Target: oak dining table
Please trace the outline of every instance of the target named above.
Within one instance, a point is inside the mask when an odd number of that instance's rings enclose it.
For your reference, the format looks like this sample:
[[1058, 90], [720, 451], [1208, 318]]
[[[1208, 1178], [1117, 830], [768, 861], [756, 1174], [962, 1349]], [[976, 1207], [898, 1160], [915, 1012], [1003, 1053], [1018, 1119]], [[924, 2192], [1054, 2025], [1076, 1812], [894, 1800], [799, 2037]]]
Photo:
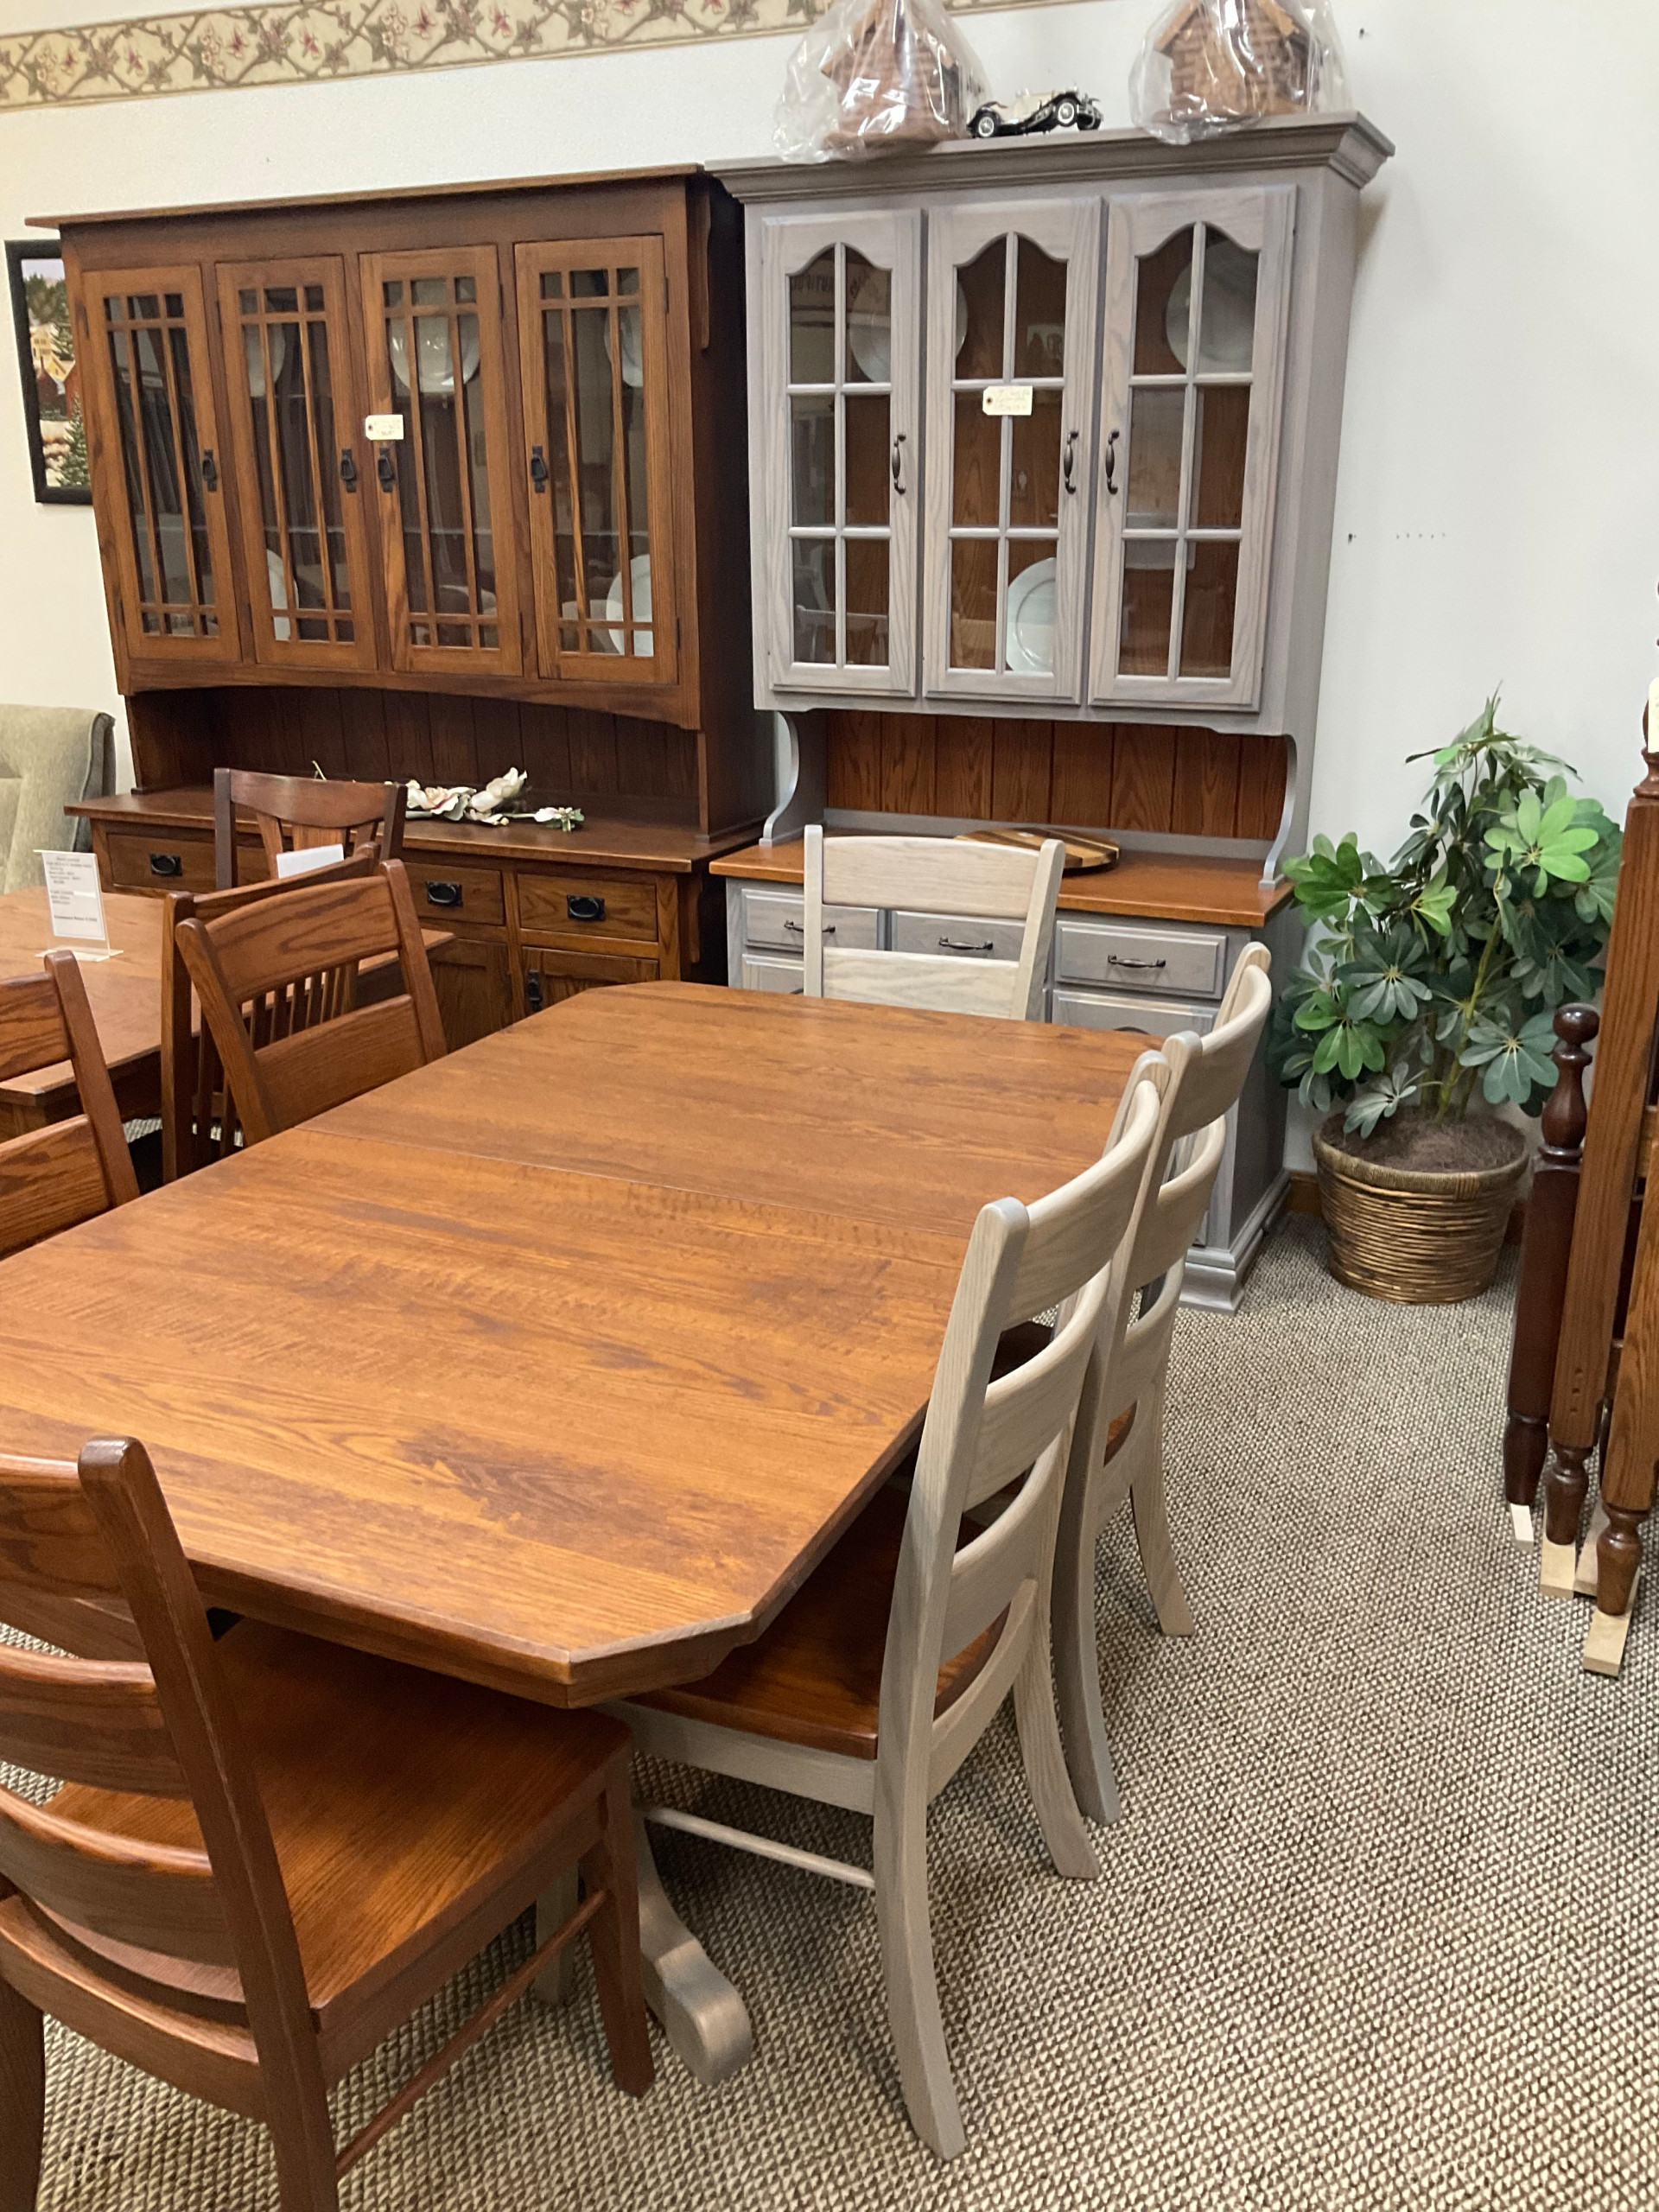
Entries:
[[[899, 1460], [918, 1431], [967, 1237], [981, 1205], [1005, 1194], [1032, 1201], [1098, 1157], [1143, 1037], [662, 982], [588, 992], [0, 1264], [0, 1449], [71, 1458], [91, 1434], [136, 1435], [148, 1446], [205, 1599], [259, 1618], [554, 1705], [582, 1706], [698, 1677], [766, 1627]], [[642, 1840], [642, 1932], [647, 1991], [680, 2056], [705, 2080], [728, 2074], [748, 2054], [747, 2013], [668, 1905]]]
[[[138, 894], [105, 894], [104, 902], [107, 942], [103, 947], [54, 938], [45, 888], [26, 888], [0, 895], [0, 979], [41, 973], [43, 954], [49, 950], [71, 950], [81, 956], [81, 972], [90, 1007], [124, 1120], [159, 1115], [160, 969], [164, 900]], [[0, 1140], [64, 1117], [79, 1109], [72, 1071], [67, 1062], [14, 1076], [0, 1084]]]

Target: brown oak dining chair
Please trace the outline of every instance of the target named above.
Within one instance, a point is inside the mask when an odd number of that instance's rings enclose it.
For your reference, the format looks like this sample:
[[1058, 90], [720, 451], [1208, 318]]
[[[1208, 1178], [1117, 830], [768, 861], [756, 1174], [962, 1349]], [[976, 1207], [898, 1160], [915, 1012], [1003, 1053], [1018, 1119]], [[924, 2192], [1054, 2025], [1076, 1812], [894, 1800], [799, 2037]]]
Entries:
[[[1129, 1500], [1142, 1573], [1165, 1634], [1191, 1635], [1194, 1623], [1173, 1553], [1166, 1511], [1164, 1476], [1164, 1421], [1167, 1371], [1188, 1251], [1208, 1209], [1225, 1145], [1228, 1121], [1255, 1060], [1272, 1004], [1268, 949], [1253, 944], [1236, 963], [1215, 1026], [1206, 1037], [1180, 1032], [1160, 1045], [1171, 1071], [1154, 1147], [1153, 1192], [1140, 1218], [1128, 1268], [1129, 1294], [1116, 1342], [1103, 1340], [1086, 1379], [1071, 1454], [1056, 1548], [1053, 1619], [1056, 1682], [1068, 1765], [1077, 1801], [1091, 1819], [1108, 1823], [1118, 1817], [1118, 1792], [1102, 1709], [1096, 1623], [1096, 1548], [1098, 1534]], [[1034, 1348], [1015, 1332], [1010, 1342], [1025, 1357]]]
[[[263, 1624], [244, 1621], [216, 1643], [143, 1446], [107, 1439], [87, 1443], [76, 1465], [0, 1457], [0, 1560], [7, 1581], [83, 1602], [125, 1599], [142, 1639], [143, 1660], [122, 1663], [0, 1646], [0, 1759], [62, 1782], [44, 1806], [0, 1787], [0, 2212], [34, 2212], [42, 2159], [45, 2077], [42, 2015], [206, 2101], [264, 2122], [273, 2139], [282, 2212], [336, 2212], [339, 2180], [578, 1936], [587, 1933], [615, 2082], [639, 2094], [653, 2077], [640, 1982], [626, 1730], [598, 1713], [558, 1712]], [[327, 2091], [573, 1867], [586, 1884], [582, 1903], [386, 2107], [337, 2152]]]
[[5, 1256], [140, 1195], [121, 1117], [77, 961], [67, 950], [54, 950], [44, 955], [43, 975], [0, 981], [0, 1081], [68, 1061], [79, 1096], [79, 1114], [0, 1141], [0, 1256]]
[[220, 767], [214, 771], [215, 886], [219, 890], [236, 887], [238, 880], [237, 815], [239, 810], [255, 816], [270, 875], [276, 876], [278, 857], [282, 853], [342, 844], [346, 855], [371, 849], [378, 860], [401, 858], [407, 786], [391, 781], [382, 784], [270, 774]]
[[[809, 825], [804, 832], [804, 995], [827, 997], [1015, 1019], [1040, 1020], [1065, 848], [1059, 839], [1048, 839], [1038, 849], [1007, 848], [936, 836], [825, 836], [821, 825]], [[919, 910], [939, 925], [921, 950], [880, 950], [836, 945], [834, 921], [825, 910], [836, 906]], [[1019, 924], [1019, 939], [1003, 946], [995, 932], [997, 923]], [[975, 924], [992, 925], [988, 938]]]
[[[203, 918], [198, 914], [179, 921], [174, 935], [215, 1049], [245, 1143], [251, 1146], [443, 1055], [446, 1046], [423, 940], [402, 862], [380, 862], [363, 879], [297, 880], [275, 896]], [[401, 964], [403, 991], [369, 1005], [357, 1003], [356, 978], [359, 963], [395, 954]]]
[[[874, 1891], [887, 2005], [906, 2103], [918, 2134], [940, 2156], [957, 2155], [966, 2144], [950, 2068], [932, 1958], [926, 1863], [926, 1812], [1013, 1692], [1024, 1769], [1041, 1831], [1058, 1871], [1077, 1879], [1099, 1877], [1095, 1852], [1068, 1786], [1051, 1688], [1048, 1611], [1054, 1535], [1070, 1438], [1086, 1366], [1122, 1296], [1158, 1123], [1166, 1065], [1151, 1053], [1140, 1063], [1108, 1149], [1096, 1166], [1028, 1207], [1006, 1198], [981, 1210], [962, 1266], [908, 1492], [881, 1488], [847, 1535], [757, 1641], [737, 1650], [706, 1679], [620, 1705], [642, 1751], [861, 1813], [874, 1821], [874, 1874], [674, 1810], [665, 1823]], [[1059, 1306], [1052, 1340], [1016, 1371], [993, 1380], [993, 1360], [1007, 1325]], [[1019, 1486], [1004, 1512], [982, 1529], [963, 1517], [1013, 1484]]]
[[[321, 881], [368, 876], [378, 863], [372, 848], [296, 880], [271, 880], [215, 893], [168, 894], [162, 931], [161, 1010], [162, 1129], [162, 1178], [168, 1183], [234, 1150], [238, 1134], [233, 1103], [226, 1098], [222, 1070], [210, 1027], [194, 1022], [192, 983], [176, 935], [180, 923], [194, 918], [205, 922]], [[388, 975], [395, 982], [397, 969], [391, 965]]]

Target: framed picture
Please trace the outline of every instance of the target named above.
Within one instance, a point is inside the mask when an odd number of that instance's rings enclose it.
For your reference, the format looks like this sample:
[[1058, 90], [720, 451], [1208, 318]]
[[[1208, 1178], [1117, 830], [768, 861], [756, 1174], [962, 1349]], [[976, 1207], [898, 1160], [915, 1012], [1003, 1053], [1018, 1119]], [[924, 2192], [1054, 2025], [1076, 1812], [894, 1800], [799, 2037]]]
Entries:
[[92, 496], [73, 327], [61, 255], [52, 239], [35, 242], [7, 242], [5, 249], [36, 501], [44, 503], [91, 505]]

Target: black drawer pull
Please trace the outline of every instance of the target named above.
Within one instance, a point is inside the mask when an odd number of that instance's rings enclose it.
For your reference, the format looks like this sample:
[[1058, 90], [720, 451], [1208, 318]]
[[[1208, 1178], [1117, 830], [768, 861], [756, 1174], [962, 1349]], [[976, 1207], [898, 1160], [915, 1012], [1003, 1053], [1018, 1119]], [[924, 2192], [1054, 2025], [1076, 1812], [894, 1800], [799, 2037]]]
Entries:
[[428, 880], [425, 886], [426, 899], [430, 906], [446, 909], [460, 907], [463, 902], [463, 887], [459, 881]]
[[607, 904], [602, 897], [591, 894], [568, 894], [566, 900], [567, 917], [571, 920], [584, 923], [594, 923], [604, 919]]
[[149, 856], [149, 869], [152, 875], [161, 878], [173, 879], [183, 875], [182, 856], [175, 853], [151, 852]]
[[972, 943], [954, 940], [946, 936], [941, 936], [938, 941], [939, 948], [955, 952], [977, 954], [992, 952], [995, 949], [994, 941], [976, 942]]
[[[804, 924], [786, 917], [783, 923], [783, 928], [786, 931], [804, 935]], [[823, 925], [820, 933], [826, 938], [836, 934], [836, 925]]]
[[532, 1014], [543, 1009], [544, 1001], [543, 979], [538, 972], [532, 970], [526, 974], [524, 981], [524, 993], [527, 1007]]
[[1167, 962], [1163, 958], [1151, 959], [1137, 959], [1122, 957], [1115, 954], [1108, 954], [1108, 965], [1129, 969], [1153, 971], [1165, 969]]

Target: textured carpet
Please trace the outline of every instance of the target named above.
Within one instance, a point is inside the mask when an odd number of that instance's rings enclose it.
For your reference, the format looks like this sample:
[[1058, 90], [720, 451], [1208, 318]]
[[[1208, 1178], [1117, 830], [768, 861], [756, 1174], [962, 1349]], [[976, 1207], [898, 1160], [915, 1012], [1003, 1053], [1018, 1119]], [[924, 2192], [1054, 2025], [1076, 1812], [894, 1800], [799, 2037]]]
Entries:
[[[1458, 1309], [1402, 1310], [1361, 1300], [1323, 1274], [1318, 1230], [1293, 1222], [1264, 1255], [1238, 1317], [1185, 1316], [1177, 1337], [1170, 1497], [1200, 1631], [1190, 1643], [1159, 1638], [1122, 1529], [1102, 1542], [1104, 1696], [1124, 1791], [1121, 1823], [1099, 1835], [1106, 1878], [1065, 1885], [1046, 1872], [1006, 1718], [934, 1808], [935, 1922], [944, 2003], [970, 2147], [949, 2168], [920, 2149], [903, 2118], [880, 2002], [874, 1906], [862, 1895], [678, 1836], [658, 1840], [670, 1892], [753, 2007], [758, 2056], [725, 2088], [700, 2089], [654, 2035], [660, 2078], [638, 2103], [608, 2084], [587, 1979], [565, 2011], [524, 2003], [346, 2182], [345, 2204], [448, 2212], [659, 2212], [1156, 2208], [1645, 2208], [1659, 2201], [1659, 1900], [1653, 1643], [1639, 1614], [1619, 1683], [1580, 1674], [1584, 1605], [1545, 1607], [1509, 1530], [1494, 1475], [1513, 1259], [1497, 1291]], [[54, 2031], [44, 2212], [264, 2212], [277, 2201], [264, 2139]], [[524, 1952], [521, 1927], [344, 2087], [338, 2126], [357, 2123]], [[755, 1790], [668, 1775], [652, 1785], [792, 1841], [868, 1862], [865, 1824]]]

